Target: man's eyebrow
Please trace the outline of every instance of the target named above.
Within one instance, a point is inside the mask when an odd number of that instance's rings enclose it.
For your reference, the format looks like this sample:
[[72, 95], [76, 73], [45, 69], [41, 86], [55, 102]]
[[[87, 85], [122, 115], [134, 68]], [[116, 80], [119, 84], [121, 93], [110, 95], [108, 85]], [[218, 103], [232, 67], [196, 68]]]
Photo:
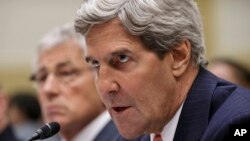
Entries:
[[[35, 75], [41, 73], [48, 71], [46, 67], [45, 66], [41, 66], [43, 67], [38, 68], [37, 72], [32, 73], [30, 77], [30, 80], [35, 80]], [[60, 63], [56, 65], [56, 69], [58, 69], [62, 68], [66, 66], [72, 66], [72, 64], [68, 59], [67, 61], [61, 62]]]
[[46, 69], [43, 65], [43, 67], [38, 68], [38, 70], [34, 72], [30, 75], [29, 79], [32, 81], [36, 80], [36, 75], [40, 73], [42, 73], [46, 71]]
[[[130, 53], [131, 51], [126, 48], [120, 48], [122, 49], [118, 49], [110, 53], [105, 57], [106, 59], [111, 57], [126, 53]], [[85, 59], [85, 60], [88, 64], [90, 61], [96, 60], [94, 57], [90, 56], [86, 56]]]
[[114, 56], [122, 54], [132, 52], [126, 48], [122, 48], [117, 50], [113, 52], [112, 52], [110, 56]]
[[39, 68], [38, 69], [36, 73], [39, 73], [47, 71], [46, 70], [46, 68], [44, 66]]
[[67, 60], [68, 61], [61, 62], [56, 65], [56, 68], [60, 69], [61, 68], [68, 66], [72, 66], [72, 65], [71, 61]]

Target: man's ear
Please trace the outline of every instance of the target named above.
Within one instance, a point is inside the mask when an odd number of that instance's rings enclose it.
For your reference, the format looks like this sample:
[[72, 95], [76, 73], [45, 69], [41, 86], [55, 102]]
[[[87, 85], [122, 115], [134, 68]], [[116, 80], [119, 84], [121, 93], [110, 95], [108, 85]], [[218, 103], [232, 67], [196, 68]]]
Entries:
[[173, 60], [172, 67], [172, 71], [174, 76], [176, 77], [180, 77], [187, 69], [189, 65], [191, 58], [191, 45], [189, 41], [187, 40], [182, 41], [179, 45], [179, 46], [176, 47], [170, 52]]

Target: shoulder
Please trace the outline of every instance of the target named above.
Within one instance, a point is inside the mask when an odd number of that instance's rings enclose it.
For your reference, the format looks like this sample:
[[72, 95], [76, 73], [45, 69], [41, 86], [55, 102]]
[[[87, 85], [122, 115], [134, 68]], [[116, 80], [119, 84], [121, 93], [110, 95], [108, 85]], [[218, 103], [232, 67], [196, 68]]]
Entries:
[[204, 135], [203, 134], [203, 139], [210, 140], [215, 140], [217, 141], [224, 140], [228, 137], [231, 136], [230, 132], [230, 128], [235, 125], [250, 125], [250, 91], [239, 86], [222, 81], [219, 81], [218, 85], [213, 95], [213, 98], [211, 106], [214, 106], [211, 109], [210, 117], [209, 122]]

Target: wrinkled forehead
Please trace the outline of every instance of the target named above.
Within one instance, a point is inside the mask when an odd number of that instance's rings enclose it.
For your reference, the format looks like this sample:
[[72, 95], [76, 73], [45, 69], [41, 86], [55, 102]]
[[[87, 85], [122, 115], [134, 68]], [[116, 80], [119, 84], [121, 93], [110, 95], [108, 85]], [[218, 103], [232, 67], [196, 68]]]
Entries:
[[114, 18], [116, 19], [113, 19], [104, 23], [93, 25], [89, 30], [86, 35], [87, 40], [95, 39], [95, 38], [100, 32], [101, 31], [115, 31], [119, 29], [120, 28], [116, 28], [118, 27], [122, 28], [123, 27], [119, 19], [118, 18]]
[[37, 59], [37, 70], [42, 69], [40, 68], [52, 69], [56, 69], [68, 66], [76, 66], [83, 65], [83, 49], [77, 46], [73, 43], [66, 43], [64, 44], [63, 44], [53, 48], [46, 48], [40, 51], [40, 52]]
[[118, 19], [114, 19], [102, 24], [95, 25], [92, 27], [91, 28], [86, 35], [86, 44], [85, 55], [87, 55], [91, 52], [97, 50], [96, 48], [109, 47], [110, 49], [113, 48], [113, 49], [117, 47], [117, 45], [121, 46], [133, 41], [136, 37], [128, 33], [125, 29], [121, 23]]

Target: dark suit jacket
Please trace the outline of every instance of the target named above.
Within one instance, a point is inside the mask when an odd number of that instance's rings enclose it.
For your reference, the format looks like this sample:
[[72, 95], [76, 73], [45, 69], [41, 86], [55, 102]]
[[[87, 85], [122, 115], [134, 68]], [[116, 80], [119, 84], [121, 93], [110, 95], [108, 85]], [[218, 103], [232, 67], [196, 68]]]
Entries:
[[95, 139], [94, 141], [150, 141], [149, 136], [143, 136], [136, 138], [138, 139], [131, 140], [127, 140], [122, 137], [119, 133], [118, 130], [114, 124], [113, 121], [110, 121], [101, 131]]
[[230, 126], [234, 124], [250, 124], [250, 92], [247, 90], [229, 82], [223, 80], [215, 76], [203, 68], [201, 68], [189, 92], [183, 107], [177, 127], [176, 132], [174, 137], [174, 141], [221, 141], [228, 140], [227, 136], [230, 136], [229, 131]]
[[[228, 141], [229, 131], [230, 125], [237, 124], [250, 124], [250, 91], [229, 82], [222, 80], [203, 68], [200, 68], [199, 72], [188, 94], [183, 106], [175, 134], [174, 141]], [[149, 136], [145, 136], [142, 138], [138, 138], [139, 141], [149, 141]], [[119, 141], [126, 141], [121, 136]]]
[[132, 140], [128, 140], [124, 138], [121, 136], [117, 137], [119, 138], [115, 140], [118, 141], [150, 141], [150, 136], [148, 135], [143, 135], [137, 138]]
[[14, 134], [13, 130], [12, 130], [11, 126], [7, 126], [0, 134], [0, 141], [21, 141], [19, 140], [18, 140]]
[[117, 139], [119, 135], [119, 133], [116, 127], [113, 122], [114, 121], [110, 121], [101, 131], [94, 140], [95, 141], [112, 141]]

